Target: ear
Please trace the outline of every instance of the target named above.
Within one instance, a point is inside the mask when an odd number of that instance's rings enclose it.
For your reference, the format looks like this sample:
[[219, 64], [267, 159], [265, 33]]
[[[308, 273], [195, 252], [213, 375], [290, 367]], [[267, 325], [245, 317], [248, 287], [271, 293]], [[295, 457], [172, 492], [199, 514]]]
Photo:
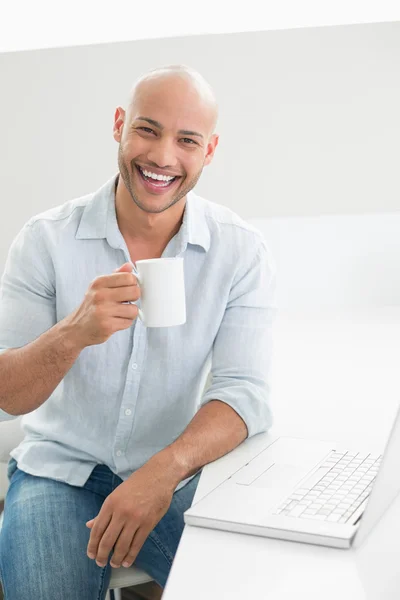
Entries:
[[214, 156], [215, 150], [218, 144], [219, 140], [219, 135], [217, 134], [213, 134], [210, 139], [207, 145], [207, 152], [205, 157], [204, 166], [210, 164]]
[[121, 140], [125, 118], [125, 111], [120, 107], [118, 107], [115, 112], [114, 120], [113, 135], [114, 139], [118, 142], [122, 141]]

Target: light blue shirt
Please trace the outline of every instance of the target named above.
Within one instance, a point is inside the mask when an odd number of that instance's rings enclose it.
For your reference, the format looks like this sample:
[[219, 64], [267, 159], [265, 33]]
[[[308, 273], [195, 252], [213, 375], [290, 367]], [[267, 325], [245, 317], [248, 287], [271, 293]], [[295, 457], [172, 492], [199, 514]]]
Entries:
[[[275, 267], [269, 250], [260, 232], [227, 208], [204, 199], [191, 191], [187, 197], [182, 225], [163, 252], [163, 257], [183, 256], [188, 321], [182, 326], [147, 329], [138, 318], [129, 329], [116, 332], [105, 343], [86, 347], [49, 398], [37, 409], [22, 417], [25, 438], [11, 453], [21, 469], [34, 475], [54, 478], [78, 486], [83, 486], [96, 464], [104, 464], [124, 480], [154, 455], [179, 437], [201, 406], [214, 398], [229, 404], [246, 422], [249, 437], [268, 429], [272, 422], [269, 400], [269, 370], [271, 358], [271, 333], [275, 312]], [[34, 216], [23, 226], [10, 247], [0, 287], [0, 350], [25, 346], [80, 306], [90, 284], [97, 276], [109, 274], [132, 258], [117, 223], [115, 205], [115, 184], [117, 175], [113, 177], [96, 192], [67, 202]], [[0, 420], [16, 418], [0, 409]], [[190, 477], [178, 484], [177, 490], [189, 481]]]

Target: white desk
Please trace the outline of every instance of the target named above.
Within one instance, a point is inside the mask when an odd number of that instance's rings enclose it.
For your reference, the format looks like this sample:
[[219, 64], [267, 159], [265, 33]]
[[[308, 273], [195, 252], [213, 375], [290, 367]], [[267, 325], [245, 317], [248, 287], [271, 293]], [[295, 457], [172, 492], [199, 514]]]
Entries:
[[[194, 500], [198, 500], [236, 469], [243, 456], [250, 457], [256, 454], [269, 438], [284, 435], [330, 440], [352, 446], [359, 444], [378, 451], [383, 449], [400, 400], [400, 306], [354, 314], [331, 317], [295, 315], [277, 318], [275, 329], [275, 344], [272, 380], [275, 423], [270, 433], [258, 435], [247, 440], [232, 452], [204, 468]], [[328, 600], [397, 600], [400, 586], [400, 497], [382, 518], [381, 524], [358, 550], [341, 550], [188, 526], [185, 528], [162, 600], [263, 600], [287, 600], [291, 599]]]

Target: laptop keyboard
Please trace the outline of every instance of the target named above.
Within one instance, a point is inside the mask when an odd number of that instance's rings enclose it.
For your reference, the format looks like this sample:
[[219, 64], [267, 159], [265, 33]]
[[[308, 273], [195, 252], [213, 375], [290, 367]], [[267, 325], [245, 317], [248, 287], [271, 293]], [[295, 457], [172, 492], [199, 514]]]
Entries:
[[274, 514], [340, 523], [345, 523], [369, 495], [381, 461], [382, 456], [375, 456], [353, 452], [342, 452], [332, 451], [322, 465], [298, 488], [275, 510]]

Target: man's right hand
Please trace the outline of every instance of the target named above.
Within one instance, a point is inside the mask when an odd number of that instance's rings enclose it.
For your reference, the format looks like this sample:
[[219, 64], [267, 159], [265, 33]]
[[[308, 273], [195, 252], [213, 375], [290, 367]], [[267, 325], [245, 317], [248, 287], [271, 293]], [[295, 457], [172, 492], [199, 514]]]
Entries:
[[87, 346], [100, 344], [106, 341], [115, 332], [129, 328], [137, 317], [138, 313], [138, 306], [122, 303], [136, 301], [140, 296], [140, 290], [136, 278], [132, 272], [132, 263], [126, 262], [111, 274], [97, 277], [91, 283], [80, 306], [65, 319], [77, 344], [83, 348]]

